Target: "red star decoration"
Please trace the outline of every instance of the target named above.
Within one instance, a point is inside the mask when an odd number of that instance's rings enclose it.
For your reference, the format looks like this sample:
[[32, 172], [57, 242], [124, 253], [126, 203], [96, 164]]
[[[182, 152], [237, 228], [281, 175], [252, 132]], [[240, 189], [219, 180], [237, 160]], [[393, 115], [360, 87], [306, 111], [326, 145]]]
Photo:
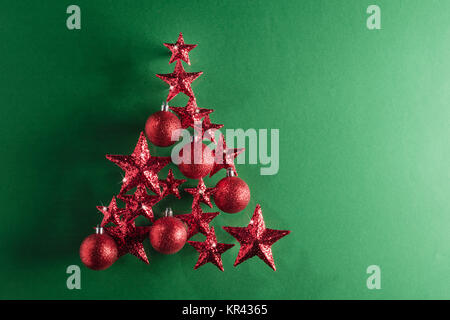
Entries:
[[102, 227], [111, 222], [115, 224], [119, 224], [120, 220], [120, 216], [125, 212], [125, 210], [117, 207], [116, 197], [115, 199], [114, 195], [108, 207], [104, 206], [97, 206], [96, 208], [103, 214], [103, 218], [101, 223], [101, 227]]
[[205, 117], [214, 111], [213, 109], [207, 109], [198, 107], [195, 99], [191, 98], [185, 107], [170, 107], [170, 109], [176, 113], [180, 119], [182, 128], [195, 127], [196, 123], [200, 123], [201, 119]]
[[193, 204], [192, 208], [192, 212], [188, 214], [177, 215], [176, 217], [183, 221], [188, 227], [188, 239], [199, 232], [205, 235], [209, 232], [209, 224], [220, 212], [214, 212], [204, 213], [199, 205]]
[[172, 53], [172, 55], [170, 59], [169, 64], [176, 60], [182, 60], [188, 64], [190, 65], [189, 54], [189, 52], [197, 46], [196, 44], [185, 44], [184, 41], [182, 33], [180, 33], [177, 42], [173, 44], [169, 43], [164, 43], [164, 47], [165, 45]]
[[124, 220], [120, 220], [118, 224], [114, 226], [109, 227], [105, 227], [104, 230], [112, 237], [113, 237], [116, 242], [118, 246], [123, 246], [125, 243], [125, 238], [127, 233], [128, 227], [128, 225], [135, 226], [134, 220], [133, 222], [128, 223]]
[[191, 86], [192, 82], [200, 76], [202, 72], [189, 73], [185, 72], [181, 61], [177, 60], [175, 68], [173, 73], [167, 74], [157, 74], [156, 76], [170, 85], [169, 94], [167, 98], [167, 102], [174, 98], [177, 94], [181, 92], [185, 94], [191, 98], [195, 98]]
[[217, 145], [214, 151], [214, 155], [215, 159], [213, 167], [210, 173], [210, 178], [220, 170], [224, 168], [226, 169], [231, 168], [237, 177], [237, 172], [235, 167], [234, 160], [237, 156], [245, 150], [245, 148], [235, 148], [231, 149], [227, 147], [226, 142], [222, 134]]
[[208, 139], [214, 143], [216, 142], [215, 140], [215, 136], [214, 134], [216, 130], [220, 129], [225, 125], [221, 124], [215, 124], [211, 123], [210, 116], [208, 115], [204, 117], [204, 118], [200, 125], [196, 122], [194, 126], [194, 129], [199, 136], [200, 136], [202, 140], [204, 139]]
[[194, 198], [193, 205], [199, 205], [200, 202], [204, 203], [210, 207], [212, 208], [212, 205], [210, 197], [214, 193], [215, 189], [215, 187], [211, 188], [207, 188], [202, 178], [200, 178], [198, 184], [196, 188], [186, 188], [183, 190], [191, 194]]
[[123, 222], [121, 225], [112, 227], [105, 228], [106, 232], [115, 240], [118, 246], [119, 252], [119, 256], [129, 253], [137, 257], [141, 260], [148, 264], [149, 262], [143, 246], [142, 244], [143, 240], [147, 238], [149, 233], [149, 227], [136, 227], [134, 223], [127, 223]]
[[210, 262], [217, 266], [221, 271], [224, 271], [221, 255], [222, 254], [229, 249], [235, 245], [231, 244], [218, 243], [215, 234], [214, 227], [212, 227], [206, 236], [206, 240], [204, 242], [192, 241], [187, 242], [196, 249], [199, 253], [199, 257], [194, 269], [196, 269], [205, 264]]
[[160, 201], [162, 197], [148, 194], [145, 186], [139, 184], [134, 194], [130, 195], [126, 194], [117, 196], [126, 203], [127, 214], [125, 215], [125, 219], [127, 222], [132, 221], [139, 216], [144, 216], [152, 222], [154, 221], [154, 214], [152, 208], [156, 203]]
[[271, 246], [280, 239], [290, 233], [290, 231], [284, 230], [267, 229], [264, 222], [260, 205], [258, 204], [250, 221], [247, 227], [223, 227], [223, 229], [233, 236], [241, 245], [237, 258], [233, 266], [235, 266], [254, 256], [257, 256], [261, 259], [274, 270], [276, 270], [272, 253]]
[[143, 132], [141, 132], [140, 137], [132, 155], [106, 155], [107, 159], [113, 162], [125, 171], [125, 175], [120, 193], [122, 195], [133, 188], [141, 184], [145, 186], [158, 195], [161, 194], [157, 173], [171, 161], [169, 157], [155, 157], [151, 156], [145, 136]]
[[174, 194], [178, 199], [181, 199], [178, 188], [178, 186], [182, 184], [188, 180], [182, 179], [175, 179], [171, 168], [169, 171], [166, 179], [164, 180], [160, 180], [160, 183], [163, 187], [163, 194], [162, 198], [170, 194]]

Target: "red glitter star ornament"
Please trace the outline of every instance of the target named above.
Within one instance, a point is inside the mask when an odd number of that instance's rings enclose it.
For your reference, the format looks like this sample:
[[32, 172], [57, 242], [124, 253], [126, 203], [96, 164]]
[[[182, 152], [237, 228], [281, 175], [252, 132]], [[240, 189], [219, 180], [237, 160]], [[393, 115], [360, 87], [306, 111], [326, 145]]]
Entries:
[[260, 205], [258, 204], [250, 221], [247, 227], [223, 227], [223, 229], [233, 236], [241, 245], [237, 258], [233, 266], [235, 266], [254, 256], [257, 256], [261, 259], [274, 270], [276, 270], [272, 253], [271, 246], [280, 239], [291, 232], [287, 230], [275, 230], [266, 228], [265, 225]]
[[175, 179], [171, 168], [169, 171], [166, 179], [165, 180], [161, 180], [159, 181], [163, 188], [163, 194], [162, 198], [170, 194], [174, 194], [178, 199], [181, 199], [181, 197], [178, 189], [179, 185], [180, 185], [187, 181], [186, 179]]
[[173, 73], [167, 74], [157, 74], [156, 76], [170, 85], [167, 101], [169, 101], [174, 98], [177, 94], [181, 92], [185, 94], [191, 98], [195, 98], [191, 86], [192, 82], [200, 76], [204, 72], [199, 72], [189, 73], [185, 72], [181, 61], [177, 60], [175, 68]]
[[237, 177], [237, 173], [234, 162], [234, 159], [246, 149], [244, 148], [234, 148], [232, 149], [227, 147], [225, 139], [223, 135], [221, 135], [218, 143], [214, 151], [214, 159], [215, 157], [214, 165], [210, 173], [210, 178], [220, 170], [224, 168], [226, 169], [231, 168]]
[[148, 195], [145, 185], [138, 185], [138, 186], [134, 194], [130, 195], [129, 194], [119, 195], [118, 198], [124, 201], [126, 204], [127, 213], [124, 216], [126, 221], [129, 222], [135, 220], [139, 216], [144, 216], [152, 222], [154, 221], [154, 215], [152, 207], [162, 199], [162, 196], [152, 195]]
[[133, 188], [141, 184], [145, 186], [158, 195], [161, 194], [157, 173], [171, 161], [169, 157], [155, 157], [151, 156], [145, 136], [144, 132], [141, 132], [140, 137], [132, 155], [106, 155], [107, 159], [113, 162], [125, 171], [125, 177], [123, 178], [123, 182], [120, 192], [121, 196]]
[[[118, 246], [120, 246], [124, 245], [125, 241], [125, 237], [127, 233], [128, 222], [124, 221], [125, 220], [120, 220], [118, 224], [114, 226], [106, 227], [103, 229], [112, 237], [113, 237], [116, 242]], [[131, 225], [135, 226], [135, 222], [130, 222]], [[96, 229], [98, 228], [93, 228]]]
[[234, 244], [230, 244], [218, 243], [215, 235], [214, 226], [209, 231], [204, 242], [192, 241], [187, 242], [196, 249], [199, 253], [199, 257], [194, 269], [198, 269], [199, 267], [209, 262], [213, 263], [215, 265], [222, 271], [224, 271], [221, 255], [222, 254], [234, 246]]
[[183, 221], [188, 227], [188, 239], [199, 232], [205, 235], [209, 232], [209, 224], [220, 212], [206, 212], [208, 213], [203, 212], [200, 206], [193, 204], [191, 213], [187, 214], [177, 215], [176, 217]]
[[123, 223], [119, 226], [109, 227], [105, 228], [106, 232], [115, 240], [118, 246], [119, 252], [119, 257], [128, 253], [132, 254], [141, 260], [148, 264], [149, 262], [145, 251], [142, 242], [149, 236], [150, 227], [136, 227], [133, 221], [132, 223]]
[[186, 188], [183, 190], [191, 194], [194, 198], [193, 205], [199, 205], [200, 202], [204, 203], [210, 207], [212, 208], [212, 205], [210, 197], [214, 193], [215, 189], [215, 187], [211, 188], [207, 188], [202, 178], [200, 178], [198, 184], [196, 188]]
[[199, 125], [197, 121], [194, 124], [194, 130], [196, 131], [197, 135], [201, 137], [203, 141], [203, 139], [208, 139], [214, 143], [216, 142], [215, 137], [215, 131], [222, 128], [225, 125], [221, 124], [213, 124], [210, 119], [210, 115], [206, 115], [203, 120]]
[[96, 208], [103, 214], [103, 218], [101, 223], [101, 227], [102, 227], [111, 222], [115, 224], [119, 224], [121, 215], [127, 211], [123, 209], [117, 207], [116, 197], [115, 199], [114, 195], [108, 207], [104, 206], [97, 206]]
[[164, 47], [165, 45], [172, 53], [169, 63], [170, 64], [176, 60], [182, 60], [188, 64], [190, 65], [189, 54], [189, 52], [197, 46], [196, 44], [185, 44], [184, 41], [182, 33], [180, 33], [177, 42], [173, 44], [169, 43], [164, 43]]
[[181, 125], [183, 129], [190, 127], [194, 128], [196, 123], [200, 123], [201, 119], [205, 117], [214, 111], [213, 109], [198, 108], [195, 98], [191, 98], [185, 107], [171, 107], [169, 108], [177, 114], [181, 121]]

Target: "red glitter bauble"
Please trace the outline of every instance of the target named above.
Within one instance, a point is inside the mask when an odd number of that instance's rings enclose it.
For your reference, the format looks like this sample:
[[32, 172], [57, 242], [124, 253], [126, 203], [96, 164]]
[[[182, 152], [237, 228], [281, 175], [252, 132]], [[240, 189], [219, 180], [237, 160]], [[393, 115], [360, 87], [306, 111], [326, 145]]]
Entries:
[[215, 192], [214, 193], [214, 199], [215, 203], [219, 209], [227, 213], [236, 213], [243, 210], [248, 204], [250, 200], [250, 191], [248, 186], [245, 181], [240, 178], [235, 176], [226, 177], [221, 180], [217, 183]]
[[154, 249], [159, 252], [165, 254], [173, 254], [181, 250], [186, 242], [187, 238], [187, 232], [185, 224], [179, 219], [175, 217], [164, 217], [159, 219], [155, 222], [151, 228], [150, 233], [150, 241]]
[[182, 174], [189, 178], [193, 179], [197, 179], [202, 178], [209, 174], [213, 167], [214, 163], [214, 158], [212, 150], [208, 146], [204, 144], [200, 141], [196, 141], [187, 144], [181, 149], [179, 155], [181, 162], [178, 167]]
[[158, 111], [150, 116], [147, 120], [145, 126], [145, 132], [148, 139], [155, 145], [161, 147], [166, 147], [174, 144], [178, 140], [172, 140], [173, 133], [177, 130], [181, 128], [181, 123], [178, 117], [174, 114], [168, 111]]
[[116, 261], [118, 257], [118, 248], [115, 242], [109, 235], [105, 234], [92, 234], [85, 238], [80, 247], [80, 257], [82, 262], [89, 268], [95, 270], [102, 270], [106, 269], [112, 265]]

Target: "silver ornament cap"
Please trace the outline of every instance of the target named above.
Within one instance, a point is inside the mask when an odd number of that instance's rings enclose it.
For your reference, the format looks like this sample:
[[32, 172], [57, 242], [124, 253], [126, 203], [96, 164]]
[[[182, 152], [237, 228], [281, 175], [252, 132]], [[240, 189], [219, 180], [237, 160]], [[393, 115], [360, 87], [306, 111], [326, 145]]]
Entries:
[[172, 217], [173, 215], [173, 210], [169, 207], [165, 209], [164, 213], [164, 217]]
[[233, 169], [231, 168], [227, 168], [226, 175], [226, 177], [232, 177], [236, 176], [236, 175]]
[[103, 234], [104, 230], [103, 227], [102, 227], [99, 225], [97, 225], [95, 231], [96, 229], [96, 234]]
[[169, 109], [169, 107], [168, 102], [164, 101], [163, 103], [162, 101], [161, 110], [162, 111], [168, 111]]

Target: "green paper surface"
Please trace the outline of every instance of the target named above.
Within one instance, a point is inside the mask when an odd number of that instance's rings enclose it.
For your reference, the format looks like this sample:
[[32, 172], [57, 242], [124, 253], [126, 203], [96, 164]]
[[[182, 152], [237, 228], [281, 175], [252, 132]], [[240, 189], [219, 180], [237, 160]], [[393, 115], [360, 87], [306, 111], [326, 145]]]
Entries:
[[[450, 143], [450, 42], [449, 1], [376, 1], [381, 9], [381, 30], [366, 29], [367, 7], [375, 1], [348, 0], [272, 1], [85, 1], [8, 1], [1, 1], [0, 54], [0, 144], [1, 150], [0, 299], [448, 299], [450, 295]], [[223, 255], [224, 273], [211, 264], [193, 270], [198, 254], [189, 244], [177, 255], [165, 256], [153, 251], [147, 239], [144, 243], [151, 263], [147, 265], [127, 254], [107, 270], [98, 272], [82, 266], [78, 252], [80, 243], [102, 218], [95, 206], [107, 203], [119, 192], [122, 170], [104, 158], [106, 154], [131, 154], [147, 117], [158, 109], [167, 96], [167, 85], [153, 75], [172, 72], [174, 64], [168, 65], [170, 54], [162, 42], [175, 42], [181, 31], [187, 43], [199, 44], [190, 54], [191, 66], [184, 65], [188, 72], [204, 71], [203, 75], [192, 84], [199, 106], [216, 109], [210, 119], [229, 128], [279, 129], [279, 172], [275, 175], [260, 175], [261, 164], [238, 164], [238, 172], [251, 188], [252, 198], [246, 210], [233, 215], [222, 213], [213, 222], [219, 242], [237, 244]], [[232, 267], [240, 246], [221, 226], [246, 226], [257, 203], [261, 204], [267, 228], [292, 230], [290, 234], [273, 245], [276, 273], [256, 257], [236, 267]], [[171, 197], [154, 208], [158, 212], [170, 204], [176, 213], [188, 213], [192, 197], [184, 192], [182, 201]], [[71, 3], [81, 7], [81, 30], [66, 29], [66, 9]], [[81, 266], [81, 290], [68, 290], [66, 284], [68, 265]], [[368, 290], [366, 268], [373, 264], [381, 267], [381, 290]], [[204, 182], [211, 187], [225, 175], [223, 171]], [[169, 149], [151, 147], [152, 155], [169, 155]], [[188, 99], [180, 94], [170, 105], [183, 106]], [[191, 180], [184, 187], [196, 185]]]

